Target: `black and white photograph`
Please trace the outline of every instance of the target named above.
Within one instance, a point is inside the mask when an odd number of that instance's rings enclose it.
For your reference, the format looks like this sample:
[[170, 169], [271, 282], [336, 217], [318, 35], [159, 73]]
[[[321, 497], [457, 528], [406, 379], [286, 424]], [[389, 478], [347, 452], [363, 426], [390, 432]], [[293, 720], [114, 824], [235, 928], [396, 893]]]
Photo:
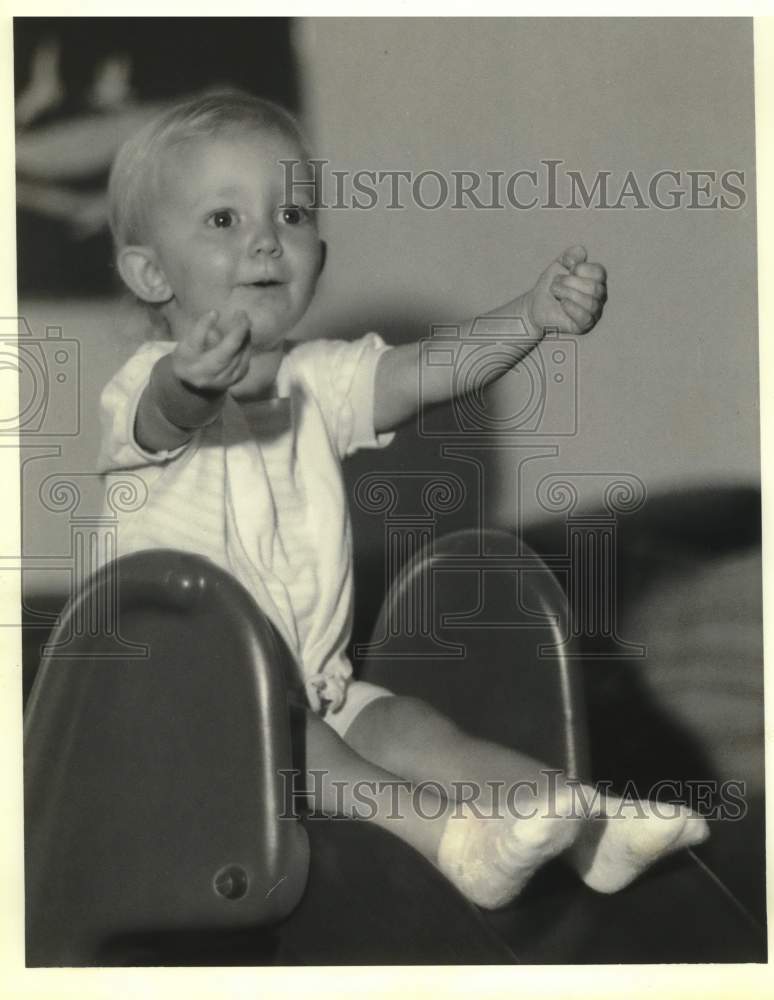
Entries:
[[500, 969], [511, 994], [535, 967], [618, 969], [617, 996], [634, 994], [627, 967], [714, 966], [717, 985], [738, 966], [757, 971], [768, 964], [759, 293], [764, 99], [755, 66], [770, 27], [751, 17], [260, 16], [253, 16], [21, 16], [8, 21], [12, 74], [9, 195], [15, 206], [15, 293], [2, 309], [2, 446], [7, 484], [20, 506], [2, 553], [2, 655], [17, 666], [8, 699], [19, 740], [19, 960], [25, 970], [249, 970], [257, 989], [263, 970], [398, 970]]

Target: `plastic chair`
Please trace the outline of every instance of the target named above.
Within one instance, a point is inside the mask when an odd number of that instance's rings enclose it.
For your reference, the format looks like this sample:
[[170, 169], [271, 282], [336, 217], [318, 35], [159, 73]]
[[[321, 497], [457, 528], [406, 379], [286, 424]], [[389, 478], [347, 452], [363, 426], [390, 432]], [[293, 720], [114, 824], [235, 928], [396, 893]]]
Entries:
[[[485, 914], [467, 902], [433, 867], [395, 837], [357, 820], [292, 819], [291, 787], [285, 776], [303, 752], [292, 744], [288, 695], [294, 696], [293, 660], [268, 622], [239, 583], [201, 557], [158, 550], [125, 557], [94, 577], [62, 614], [34, 683], [25, 714], [25, 782], [27, 954], [28, 965], [480, 963], [607, 961], [757, 961], [766, 944], [736, 902], [687, 854], [613, 897], [597, 896], [554, 864], [539, 874], [521, 898], [501, 912]], [[410, 562], [391, 588], [365, 656], [361, 675], [400, 692], [426, 696], [468, 729], [522, 747], [550, 764], [586, 776], [589, 766], [578, 665], [567, 656], [565, 599], [555, 579], [535, 555], [504, 533], [461, 532]], [[105, 574], [117, 575], [115, 614], [104, 608]]]

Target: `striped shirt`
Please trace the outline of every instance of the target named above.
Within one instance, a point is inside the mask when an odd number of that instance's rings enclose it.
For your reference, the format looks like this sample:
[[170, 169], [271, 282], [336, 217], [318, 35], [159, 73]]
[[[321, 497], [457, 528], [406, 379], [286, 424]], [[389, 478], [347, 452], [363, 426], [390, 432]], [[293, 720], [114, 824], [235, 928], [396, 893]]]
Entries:
[[320, 340], [296, 344], [285, 354], [276, 379], [277, 399], [241, 405], [228, 395], [218, 420], [196, 432], [185, 445], [170, 451], [146, 452], [134, 438], [136, 408], [156, 361], [175, 347], [174, 341], [145, 343], [104, 388], [100, 402], [102, 438], [97, 467], [109, 482], [124, 470], [142, 478], [148, 497], [138, 510], [118, 514], [118, 556], [149, 548], [173, 548], [203, 555], [238, 578], [279, 630], [300, 665], [311, 705], [318, 710], [324, 702], [334, 709], [342, 704], [353, 669], [345, 653], [353, 623], [352, 532], [340, 460], [362, 447], [385, 447], [394, 435], [376, 435], [373, 424], [374, 386], [377, 362], [388, 346], [373, 332], [354, 342]]

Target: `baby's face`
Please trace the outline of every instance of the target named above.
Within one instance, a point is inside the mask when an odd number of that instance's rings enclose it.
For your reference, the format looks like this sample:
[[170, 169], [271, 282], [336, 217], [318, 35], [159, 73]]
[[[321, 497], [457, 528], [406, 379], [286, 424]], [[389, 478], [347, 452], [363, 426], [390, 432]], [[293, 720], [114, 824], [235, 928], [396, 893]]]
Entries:
[[302, 199], [289, 208], [285, 202], [284, 174], [280, 159], [302, 160], [301, 151], [291, 138], [272, 132], [234, 130], [212, 137], [202, 137], [166, 154], [152, 227], [152, 243], [173, 296], [165, 311], [176, 337], [206, 312], [217, 308], [221, 329], [237, 311], [243, 310], [249, 318], [254, 345], [270, 349], [277, 346], [302, 317], [313, 296], [324, 256], [311, 206], [312, 192], [305, 196], [297, 184], [294, 194]]

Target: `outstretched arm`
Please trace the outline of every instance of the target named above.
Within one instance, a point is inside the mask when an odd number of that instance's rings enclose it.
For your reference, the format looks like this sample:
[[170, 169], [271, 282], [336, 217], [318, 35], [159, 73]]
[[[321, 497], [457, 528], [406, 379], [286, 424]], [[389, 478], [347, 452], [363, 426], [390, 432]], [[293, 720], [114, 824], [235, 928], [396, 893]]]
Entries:
[[222, 334], [217, 327], [217, 313], [213, 311], [201, 317], [186, 337], [178, 343], [174, 350], [160, 359], [155, 365], [139, 403], [135, 423], [135, 436], [138, 444], [146, 450], [154, 452], [170, 450], [184, 444], [195, 431], [216, 419], [223, 405], [227, 389], [243, 378], [248, 369], [251, 352], [249, 324], [245, 313], [237, 313]]
[[[605, 269], [599, 264], [587, 262], [585, 248], [577, 246], [567, 250], [543, 272], [533, 289], [482, 317], [459, 324], [460, 341], [464, 343], [475, 326], [477, 335], [485, 331], [488, 322], [498, 335], [490, 340], [476, 340], [478, 355], [475, 375], [465, 380], [464, 391], [478, 391], [510, 370], [539, 344], [548, 328], [567, 334], [585, 334], [596, 325], [607, 297]], [[448, 400], [454, 393], [455, 380], [449, 378], [448, 368], [426, 364], [421, 341], [395, 347], [383, 355], [377, 368], [375, 391], [375, 428], [378, 433], [392, 430], [413, 417], [420, 408]]]

